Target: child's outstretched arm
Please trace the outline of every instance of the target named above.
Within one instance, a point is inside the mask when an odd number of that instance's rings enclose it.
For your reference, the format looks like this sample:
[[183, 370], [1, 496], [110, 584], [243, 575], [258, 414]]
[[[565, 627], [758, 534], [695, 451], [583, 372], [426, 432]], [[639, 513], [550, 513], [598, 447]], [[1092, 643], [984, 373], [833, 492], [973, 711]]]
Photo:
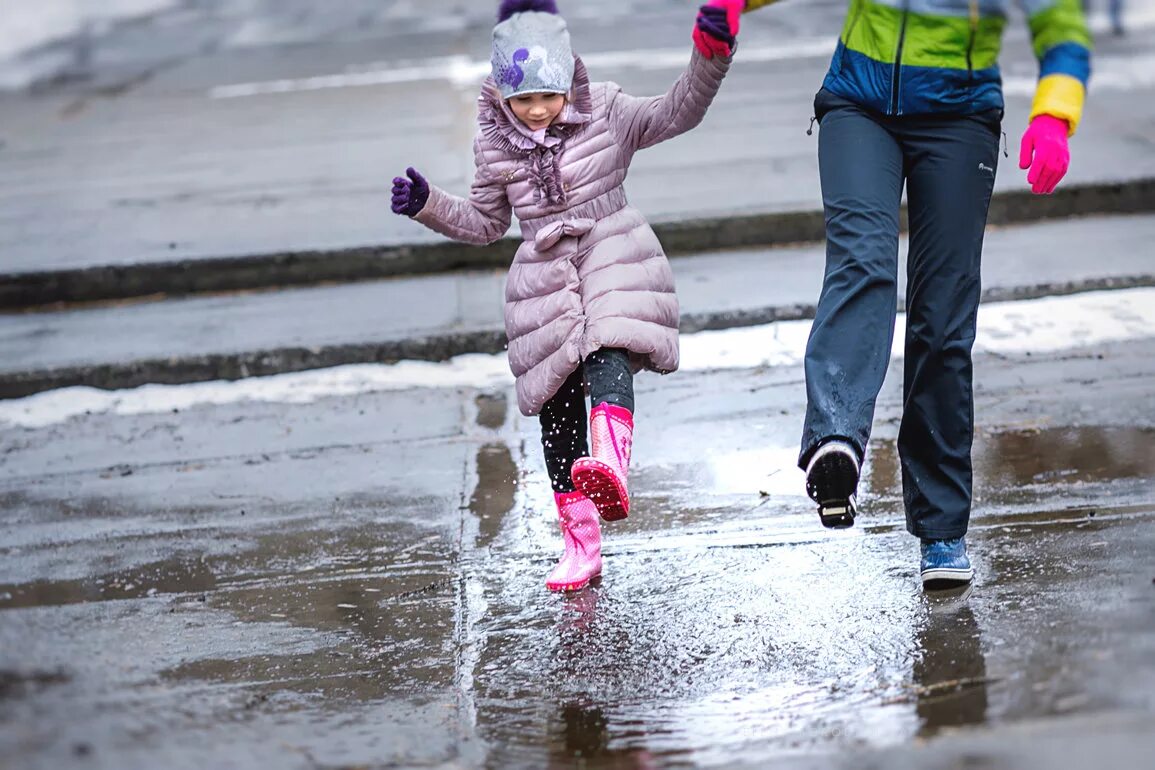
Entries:
[[738, 30], [738, 20], [746, 0], [711, 0], [708, 4], [701, 7], [694, 31], [694, 46], [689, 66], [664, 96], [645, 98], [634, 97], [618, 92], [614, 98], [610, 110], [611, 124], [620, 142], [634, 149], [644, 149], [677, 136], [695, 127], [702, 121], [730, 66], [732, 51]]
[[511, 207], [504, 186], [488, 174], [479, 150], [475, 145], [476, 173], [468, 199], [450, 194], [428, 183], [421, 174], [411, 168], [407, 170], [408, 179], [398, 177], [394, 179], [392, 210], [397, 214], [409, 216], [429, 228], [452, 239], [475, 245], [484, 245], [500, 239], [507, 231], [511, 222]]

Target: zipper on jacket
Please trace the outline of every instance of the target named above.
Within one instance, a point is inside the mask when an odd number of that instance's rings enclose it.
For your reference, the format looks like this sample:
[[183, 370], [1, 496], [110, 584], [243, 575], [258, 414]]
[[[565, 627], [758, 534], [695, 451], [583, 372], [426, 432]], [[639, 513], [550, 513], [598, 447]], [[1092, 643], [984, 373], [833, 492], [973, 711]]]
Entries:
[[973, 80], [974, 71], [973, 66], [973, 53], [976, 41], [979, 26], [980, 14], [979, 4], [978, 0], [969, 0], [969, 10], [970, 32], [966, 55], [966, 59], [969, 79]]
[[899, 115], [899, 107], [901, 72], [901, 62], [909, 13], [909, 0], [904, 0], [901, 25], [892, 76], [892, 90], [889, 114], [894, 115]]

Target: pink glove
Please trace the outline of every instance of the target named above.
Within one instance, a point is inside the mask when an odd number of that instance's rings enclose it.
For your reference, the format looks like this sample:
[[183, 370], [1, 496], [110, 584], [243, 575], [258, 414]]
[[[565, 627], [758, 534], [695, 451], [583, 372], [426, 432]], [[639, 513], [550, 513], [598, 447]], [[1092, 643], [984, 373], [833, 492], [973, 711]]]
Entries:
[[740, 18], [745, 8], [746, 0], [709, 0], [700, 10], [693, 34], [694, 43], [704, 57], [711, 58], [716, 55], [728, 57], [732, 55], [740, 25]]
[[706, 6], [725, 8], [731, 33], [736, 38], [739, 33], [741, 17], [746, 7], [746, 0], [709, 0]]
[[1069, 126], [1066, 121], [1046, 114], [1042, 114], [1035, 117], [1022, 138], [1020, 158], [1020, 169], [1029, 169], [1028, 182], [1035, 194], [1051, 194], [1068, 170], [1070, 159], [1068, 144]]

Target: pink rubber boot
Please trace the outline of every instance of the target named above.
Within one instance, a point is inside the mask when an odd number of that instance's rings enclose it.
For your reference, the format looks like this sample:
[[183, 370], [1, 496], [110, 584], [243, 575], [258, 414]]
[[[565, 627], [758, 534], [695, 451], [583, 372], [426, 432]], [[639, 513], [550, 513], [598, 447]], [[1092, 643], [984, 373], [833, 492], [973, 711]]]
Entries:
[[581, 458], [573, 464], [571, 474], [574, 485], [595, 504], [601, 517], [608, 522], [627, 518], [630, 505], [627, 484], [627, 476], [630, 463], [634, 425], [631, 412], [623, 407], [609, 404], [602, 404], [591, 410], [590, 419], [591, 457]]
[[580, 492], [554, 493], [564, 542], [564, 554], [545, 582], [549, 591], [577, 591], [587, 586], [592, 578], [600, 575], [602, 567], [600, 529], [596, 508], [590, 500]]

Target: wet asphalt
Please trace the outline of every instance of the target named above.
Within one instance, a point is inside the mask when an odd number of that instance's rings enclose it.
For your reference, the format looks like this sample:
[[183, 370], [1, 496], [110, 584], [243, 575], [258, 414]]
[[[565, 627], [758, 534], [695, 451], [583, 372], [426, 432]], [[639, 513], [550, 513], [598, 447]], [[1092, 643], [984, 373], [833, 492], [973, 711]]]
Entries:
[[560, 549], [534, 423], [516, 414], [511, 392], [425, 389], [330, 398], [310, 404], [234, 404], [139, 416], [93, 415], [38, 429], [8, 428], [0, 436], [0, 768], [686, 767], [690, 766], [1017, 767], [1086, 767], [1089, 756], [1140, 766], [1151, 753], [1155, 686], [1155, 339], [1045, 355], [983, 356], [977, 361], [976, 502], [970, 541], [978, 576], [971, 591], [925, 595], [917, 581], [917, 542], [904, 532], [895, 448], [901, 378], [892, 370], [879, 405], [862, 491], [864, 514], [853, 531], [821, 529], [793, 465], [805, 391], [797, 366], [640, 377], [632, 515], [605, 529], [605, 574], [598, 583], [575, 595], [550, 595], [542, 583]]
[[[232, 404], [137, 416], [94, 414], [43, 428], [0, 430], [0, 769], [526, 767], [1143, 767], [1155, 753], [1155, 350], [1150, 339], [1046, 355], [982, 356], [977, 362], [976, 502], [970, 541], [978, 576], [971, 591], [926, 595], [917, 583], [917, 542], [904, 532], [896, 450], [901, 378], [892, 372], [880, 403], [862, 491], [864, 512], [856, 529], [834, 533], [820, 528], [794, 465], [805, 390], [796, 366], [640, 378], [632, 517], [605, 529], [605, 577], [580, 594], [549, 595], [542, 582], [560, 550], [534, 422], [518, 416], [508, 391], [428, 389], [334, 397], [308, 404]], [[414, 99], [414, 85], [286, 96], [272, 121], [269, 98], [210, 99], [212, 86], [359, 71], [454, 54], [484, 61], [489, 9], [449, 0], [431, 17], [426, 2], [347, 0], [336, 11], [299, 0], [226, 5], [209, 0], [66, 47], [79, 53], [54, 87], [25, 100], [6, 96], [0, 151], [9, 173], [6, 270], [20, 257], [39, 267], [76, 258], [131, 262], [144, 255], [198, 257], [391, 240], [378, 216], [381, 171], [427, 157], [447, 184], [465, 184], [467, 134], [423, 114], [397, 123], [386, 97]], [[656, 158], [636, 181], [647, 212], [685, 213], [684, 187], [669, 181], [684, 162], [772, 166], [766, 189], [742, 189], [743, 203], [814, 201], [813, 146], [800, 140], [825, 54], [783, 66], [751, 64], [736, 72], [714, 112], [728, 142], [704, 133]], [[1095, 92], [1097, 121], [1087, 121], [1073, 178], [1096, 181], [1146, 173], [1150, 157], [1149, 84]], [[603, 54], [636, 48], [639, 24], [652, 32], [647, 47], [685, 44], [684, 7], [672, 0], [598, 1], [573, 17]], [[746, 45], [830, 34], [843, 4], [823, 1], [807, 12], [750, 20]], [[1149, 33], [1100, 45], [1107, 83], [1150, 50]], [[1009, 44], [1009, 75], [1034, 77], [1021, 29]], [[657, 93], [669, 71], [623, 71], [626, 85]], [[1008, 123], [1022, 117], [1026, 97], [1014, 98]], [[459, 108], [465, 126], [472, 95], [462, 91]], [[456, 28], [438, 28], [452, 9]]]

